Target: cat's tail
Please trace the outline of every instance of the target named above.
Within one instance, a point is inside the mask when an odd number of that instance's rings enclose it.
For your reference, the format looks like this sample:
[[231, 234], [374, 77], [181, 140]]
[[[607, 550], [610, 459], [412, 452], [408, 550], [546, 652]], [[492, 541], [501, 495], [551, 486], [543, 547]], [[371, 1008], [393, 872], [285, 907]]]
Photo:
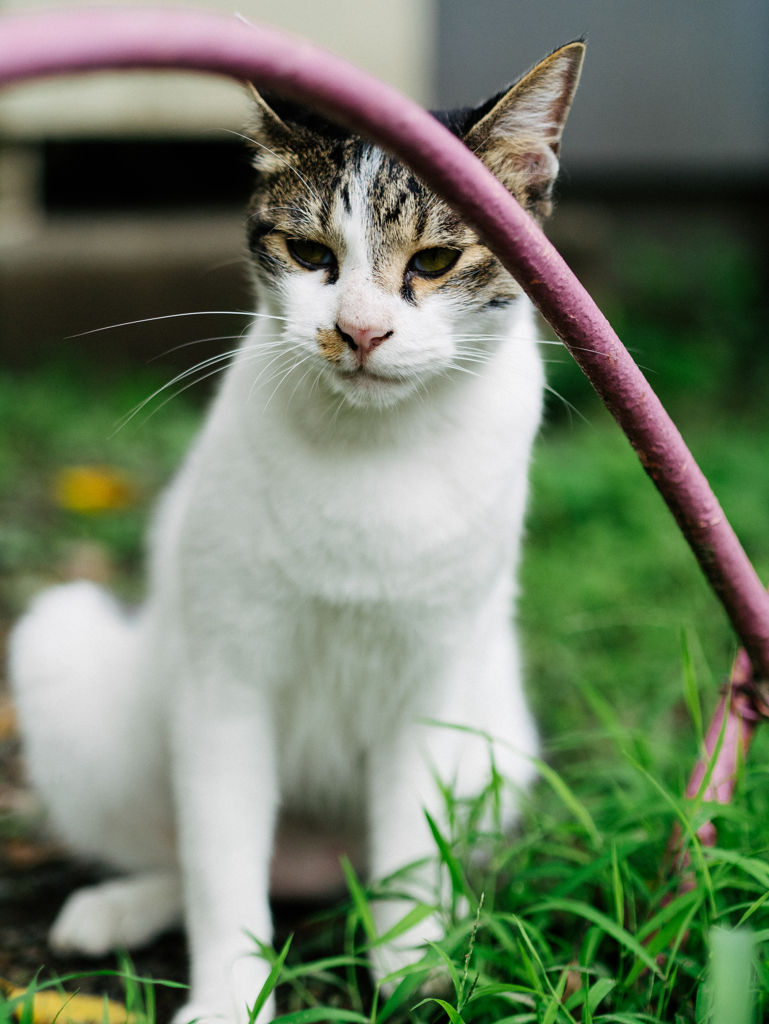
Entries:
[[159, 851], [155, 826], [166, 815], [163, 747], [154, 708], [147, 706], [140, 670], [141, 623], [139, 616], [128, 616], [111, 593], [91, 582], [80, 581], [52, 588], [38, 596], [12, 632], [9, 647], [9, 676], [19, 716], [29, 779], [45, 803], [56, 831], [73, 852], [127, 868], [161, 866], [166, 856]]

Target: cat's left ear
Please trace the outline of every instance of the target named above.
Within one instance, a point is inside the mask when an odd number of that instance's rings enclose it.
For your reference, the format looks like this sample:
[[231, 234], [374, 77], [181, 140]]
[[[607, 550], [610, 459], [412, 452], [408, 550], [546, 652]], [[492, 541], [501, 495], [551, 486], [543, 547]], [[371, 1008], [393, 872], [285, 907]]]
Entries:
[[538, 221], [544, 220], [552, 210], [552, 188], [558, 172], [561, 135], [578, 82], [585, 50], [585, 42], [575, 41], [560, 48], [540, 63], [500, 97], [478, 109], [481, 118], [466, 132], [463, 140]]

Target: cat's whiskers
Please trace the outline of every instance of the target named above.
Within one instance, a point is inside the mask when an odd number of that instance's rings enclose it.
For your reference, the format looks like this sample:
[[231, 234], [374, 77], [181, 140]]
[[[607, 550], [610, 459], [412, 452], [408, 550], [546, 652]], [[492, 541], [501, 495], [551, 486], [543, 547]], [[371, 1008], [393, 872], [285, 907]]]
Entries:
[[[406, 368], [403, 374], [407, 381], [415, 384], [415, 394], [426, 407], [427, 401], [433, 398], [429, 387], [430, 377], [425, 378], [423, 370], [412, 368]], [[420, 393], [420, 391], [424, 392], [424, 398]]]
[[312, 358], [313, 353], [308, 353], [302, 358], [297, 360], [284, 372], [279, 381], [262, 410], [262, 416], [265, 413], [270, 403], [282, 384], [293, 372], [295, 370]]
[[567, 347], [564, 342], [560, 341], [546, 340], [541, 340], [536, 343], [546, 345], [553, 345], [561, 347], [568, 351], [583, 352], [594, 355], [602, 355], [598, 350], [594, 350], [583, 346], [578, 346], [572, 345]]
[[200, 344], [229, 340], [232, 341], [243, 338], [246, 329], [238, 334], [211, 336], [194, 340], [179, 344], [151, 357], [148, 361], [150, 363], [162, 358], [167, 355], [185, 348]]
[[[454, 369], [493, 383], [504, 391], [507, 395], [514, 395], [510, 389], [506, 388], [497, 380], [493, 377], [482, 375], [466, 367], [460, 365], [452, 361], [451, 363], [447, 364], [447, 368]], [[551, 386], [546, 383], [542, 385], [544, 389], [558, 398], [569, 411], [574, 413], [588, 425], [590, 421], [571, 403], [563, 396]], [[535, 381], [531, 376], [516, 368], [515, 373], [524, 380]]]
[[[417, 388], [416, 393], [425, 406], [427, 407], [428, 401], [432, 399], [432, 395], [428, 386], [428, 382], [419, 377], [416, 378]], [[424, 393], [424, 399], [420, 394], [420, 388]]]
[[[191, 387], [206, 380], [228, 368], [225, 366], [219, 366], [200, 376], [189, 382], [159, 403], [156, 407], [152, 409], [144, 419], [140, 421], [139, 426], [143, 426], [154, 415], [167, 404]], [[130, 417], [122, 424], [117, 428], [115, 432], [127, 424], [137, 413], [132, 413]]]
[[[507, 332], [502, 334], [479, 334], [473, 333], [452, 335], [453, 339], [459, 341], [494, 341], [503, 342], [512, 340], [517, 341], [528, 342], [532, 339], [526, 334], [512, 334]], [[562, 345], [563, 343], [559, 341], [537, 341], [537, 344], [551, 344]]]
[[[214, 368], [190, 381], [162, 401], [140, 422], [140, 426], [146, 424], [150, 418], [172, 400], [191, 387], [227, 369], [229, 364], [225, 363]], [[112, 436], [132, 419], [154, 397], [167, 387], [171, 386], [175, 381], [171, 381], [143, 402], [124, 419], [118, 426]], [[184, 376], [202, 368], [202, 363], [185, 372]], [[257, 354], [253, 353], [248, 359], [253, 360], [257, 359]], [[240, 349], [234, 351], [239, 352]]]
[[312, 371], [314, 367], [312, 363], [311, 364], [295, 386], [286, 405], [286, 412], [287, 414], [291, 403], [297, 390], [306, 378]]
[[[317, 388], [322, 378], [329, 373], [330, 367], [326, 365], [321, 365], [318, 373], [310, 391], [311, 395], [314, 388]], [[325, 421], [326, 417], [331, 416], [331, 406], [330, 401], [323, 403], [321, 408], [319, 418], [321, 422]], [[339, 411], [339, 404], [337, 404], [336, 409], [331, 420], [331, 426], [334, 423]], [[343, 395], [341, 402], [346, 401]]]
[[[520, 340], [525, 341], [529, 339], [524, 336], [506, 335], [481, 335], [454, 336], [458, 340], [478, 340], [491, 341]], [[563, 348], [568, 348], [562, 340], [543, 339], [536, 339], [536, 344], [556, 346]], [[595, 355], [601, 354], [596, 350], [581, 346], [569, 346], [569, 350], [584, 352]]]
[[[198, 339], [179, 344], [151, 358], [148, 362], [152, 362], [166, 355], [190, 346], [211, 342], [226, 340], [242, 340], [249, 328], [247, 327], [237, 334], [214, 336]], [[265, 348], [272, 346], [276, 347], [284, 343], [285, 334], [268, 336], [267, 337], [279, 338], [277, 341], [265, 343], [262, 337], [253, 347]], [[312, 323], [311, 321], [303, 321], [295, 320], [288, 322], [290, 326], [300, 325], [301, 326]], [[242, 351], [240, 347], [232, 352]]]
[[229, 360], [238, 349], [211, 357], [182, 372], [159, 388], [137, 405], [118, 421], [115, 429], [109, 437], [113, 437], [121, 429], [155, 398], [168, 388], [188, 377], [202, 368]]
[[324, 372], [324, 367], [320, 366], [317, 374], [312, 384], [308, 393], [308, 397], [311, 397], [318, 386]]
[[285, 348], [285, 343], [281, 334], [280, 340], [265, 343], [260, 341], [245, 348], [241, 345], [224, 353], [220, 353], [198, 363], [177, 375], [150, 395], [121, 418], [111, 436], [123, 428], [144, 408], [155, 398], [167, 389], [204, 369], [215, 368], [191, 381], [175, 392], [157, 406], [142, 423], [144, 423], [168, 402], [193, 385], [209, 378], [215, 374], [226, 369], [232, 358], [240, 353], [252, 351], [256, 353], [275, 347]]
[[573, 413], [587, 425], [590, 425], [590, 422], [584, 414], [575, 406], [550, 385], [544, 383], [544, 390], [556, 397], [563, 405], [569, 413], [570, 422]]
[[[461, 334], [457, 334], [453, 336], [456, 340], [482, 340], [495, 341], [516, 340], [529, 341], [529, 336], [525, 334], [511, 334], [507, 332], [499, 334], [479, 334], [475, 333]], [[535, 338], [536, 344], [561, 346], [565, 347], [564, 341], [557, 339], [543, 339]]]
[[333, 416], [331, 422], [331, 427], [335, 424], [342, 407], [345, 401], [345, 396], [343, 395], [340, 399], [337, 405]]
[[278, 390], [283, 382], [300, 366], [311, 358], [311, 354], [307, 354], [302, 358], [295, 358], [288, 367], [284, 363], [278, 366], [256, 389], [252, 386], [251, 393], [261, 391], [274, 381], [278, 379], [278, 382], [264, 406], [261, 413], [263, 413]]
[[242, 253], [240, 256], [221, 261], [207, 267], [200, 273], [199, 277], [202, 277], [208, 274], [221, 269], [243, 263], [247, 265], [250, 263], [249, 257], [247, 253]]
[[[250, 402], [258, 383], [271, 366], [283, 356], [291, 356], [291, 349], [281, 344], [280, 350], [263, 368], [252, 383], [246, 402]], [[274, 377], [274, 375], [268, 378], [264, 383], [269, 383]], [[278, 369], [275, 373], [280, 373], [282, 369]]]
[[252, 311], [248, 312], [240, 310], [200, 310], [157, 316], [103, 326], [67, 336], [67, 340], [74, 339], [87, 336], [91, 334], [123, 327], [185, 317], [215, 315], [245, 316], [255, 321], [249, 326], [254, 326], [259, 319], [279, 320], [291, 325], [307, 326], [310, 321], [302, 321], [280, 315], [256, 312]]
[[[296, 206], [290, 206], [271, 204], [260, 208], [260, 211], [286, 211], [293, 212], [299, 215], [304, 219], [309, 219], [310, 215], [308, 211]], [[248, 216], [247, 222], [257, 216], [256, 212]]]

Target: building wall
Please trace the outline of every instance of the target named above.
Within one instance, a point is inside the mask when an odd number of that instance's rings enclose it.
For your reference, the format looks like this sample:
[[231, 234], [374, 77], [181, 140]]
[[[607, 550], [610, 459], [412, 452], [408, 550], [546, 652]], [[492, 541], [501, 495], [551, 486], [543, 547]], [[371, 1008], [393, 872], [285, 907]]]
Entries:
[[[560, 43], [586, 33], [590, 47], [567, 138], [567, 157], [574, 170], [701, 169], [756, 172], [769, 169], [769, 4], [764, 0], [387, 0], [244, 0], [236, 9], [249, 20], [264, 21], [315, 40], [388, 81], [420, 102], [445, 106], [475, 102], [509, 82]], [[51, 80], [4, 90], [0, 97], [0, 138], [25, 140], [112, 135], [200, 136], [221, 127], [237, 130], [247, 118], [247, 101], [238, 85], [208, 76], [130, 73]], [[43, 6], [39, 0], [0, 0], [0, 12]], [[230, 14], [234, 0], [206, 0], [204, 5]], [[47, 0], [45, 7], [69, 5], [72, 0]]]
[[438, 0], [438, 36], [436, 60], [436, 101], [443, 107], [477, 102], [515, 78], [558, 45], [586, 34], [589, 47], [582, 80], [564, 143], [567, 166], [578, 171], [652, 171], [769, 172], [769, 2], [763, 0], [455, 0]]

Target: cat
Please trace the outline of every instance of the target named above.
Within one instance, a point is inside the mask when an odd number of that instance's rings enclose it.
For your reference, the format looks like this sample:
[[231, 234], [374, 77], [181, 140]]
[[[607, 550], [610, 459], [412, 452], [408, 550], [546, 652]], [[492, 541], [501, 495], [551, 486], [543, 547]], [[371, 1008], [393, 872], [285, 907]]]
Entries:
[[[496, 767], [513, 783], [502, 803], [506, 826], [516, 818], [514, 790], [531, 782], [538, 737], [524, 698], [512, 613], [531, 450], [541, 417], [543, 376], [532, 307], [518, 285], [472, 231], [398, 160], [309, 110], [255, 91], [254, 160], [258, 178], [246, 225], [258, 302], [252, 326], [228, 369], [199, 438], [160, 503], [151, 533], [148, 596], [142, 610], [130, 617], [107, 591], [85, 580], [53, 588], [37, 598], [10, 638], [10, 675], [19, 710], [30, 778], [48, 805], [52, 823], [72, 851], [123, 871], [125, 875], [71, 895], [49, 934], [53, 949], [99, 955], [117, 946], [136, 947], [184, 918], [191, 957], [191, 998], [175, 1019], [244, 1021], [269, 972], [248, 934], [270, 942], [269, 869], [277, 813], [365, 823], [370, 876], [377, 879], [430, 856], [433, 843], [424, 810], [442, 818], [435, 776], [452, 783], [458, 796], [477, 792], [488, 778], [488, 749], [477, 729], [497, 736]], [[539, 222], [550, 213], [562, 131], [578, 80], [585, 46], [579, 40], [557, 50], [511, 87], [477, 107], [435, 115], [485, 162]], [[429, 918], [372, 960], [377, 976], [418, 957], [417, 944], [440, 933]], [[396, 900], [372, 904], [380, 935], [404, 913]], [[438, 729], [426, 719], [462, 724], [470, 730]], [[270, 998], [259, 1021], [275, 1012]]]

